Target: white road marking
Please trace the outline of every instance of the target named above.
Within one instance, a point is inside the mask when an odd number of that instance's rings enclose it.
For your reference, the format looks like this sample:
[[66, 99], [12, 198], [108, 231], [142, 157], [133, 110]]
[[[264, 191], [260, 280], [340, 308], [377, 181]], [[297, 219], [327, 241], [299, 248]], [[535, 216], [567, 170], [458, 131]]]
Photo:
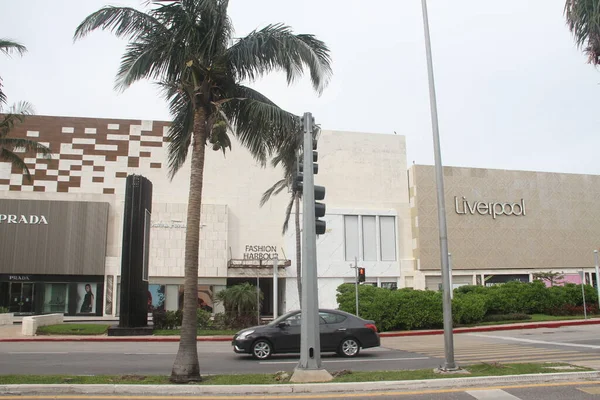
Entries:
[[29, 352], [24, 351], [20, 352], [9, 352], [6, 354], [70, 354], [67, 352]]
[[125, 355], [176, 355], [176, 353], [172, 353], [173, 352], [169, 353], [122, 353]]
[[557, 342], [545, 341], [540, 340], [519, 338], [500, 336], [477, 334], [468, 334], [466, 335], [486, 338], [497, 339], [510, 341], [514, 341], [526, 343], [554, 345], [570, 347], [578, 347], [592, 349], [600, 349], [600, 345], [590, 345], [574, 343]]
[[[366, 359], [344, 360], [323, 360], [322, 358], [322, 363], [332, 363], [355, 362], [368, 362], [391, 361], [415, 360], [429, 359], [431, 357], [412, 357], [410, 358], [395, 358], [383, 359], [379, 358], [373, 359]], [[258, 363], [263, 365], [272, 364], [296, 364], [299, 362], [297, 361], [264, 361]]]
[[495, 389], [493, 390], [478, 390], [466, 391], [466, 393], [479, 400], [521, 400], [520, 398], [510, 394], [502, 390]]

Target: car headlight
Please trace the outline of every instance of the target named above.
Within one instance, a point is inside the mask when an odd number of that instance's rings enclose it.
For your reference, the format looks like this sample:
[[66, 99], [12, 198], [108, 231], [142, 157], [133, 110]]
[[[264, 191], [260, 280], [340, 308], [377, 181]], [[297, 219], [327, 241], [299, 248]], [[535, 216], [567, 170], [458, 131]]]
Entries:
[[253, 331], [255, 330], [246, 330], [248, 331], [243, 331], [238, 337], [238, 339], [244, 339], [249, 335], [255, 332]]

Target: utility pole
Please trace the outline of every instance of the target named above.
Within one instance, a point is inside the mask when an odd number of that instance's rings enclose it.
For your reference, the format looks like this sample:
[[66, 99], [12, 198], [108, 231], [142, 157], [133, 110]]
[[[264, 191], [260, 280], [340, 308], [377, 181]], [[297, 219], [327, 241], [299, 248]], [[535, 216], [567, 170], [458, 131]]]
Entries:
[[355, 257], [355, 262], [353, 268], [352, 266], [350, 267], [355, 269], [355, 300], [356, 312], [356, 316], [359, 317], [359, 293], [358, 288], [359, 284], [358, 269], [357, 261], [357, 257]]
[[303, 197], [303, 220], [302, 285], [301, 326], [300, 360], [290, 380], [294, 382], [308, 382], [329, 381], [334, 378], [321, 366], [320, 336], [318, 300], [317, 266], [316, 243], [315, 193], [313, 163], [316, 140], [313, 136], [314, 124], [312, 113], [304, 113], [303, 120], [304, 135], [303, 156], [303, 181], [302, 185]]
[[278, 316], [278, 254], [276, 254], [274, 259], [273, 262], [273, 320], [275, 320]]
[[598, 294], [598, 303], [600, 309], [600, 276], [599, 265], [598, 254], [598, 250], [594, 250], [595, 262], [595, 269], [596, 283], [596, 287]]
[[448, 253], [448, 263], [449, 277], [450, 285], [449, 283], [450, 289], [450, 296], [452, 300], [453, 298], [453, 290], [452, 271], [452, 260], [451, 253]]
[[454, 359], [454, 351], [452, 317], [451, 293], [449, 274], [448, 246], [444, 192], [443, 173], [440, 145], [436, 98], [434, 77], [429, 27], [427, 7], [426, 0], [421, 0], [423, 17], [428, 74], [432, 128], [433, 134], [435, 166], [439, 228], [440, 251], [441, 257], [441, 270], [443, 286], [443, 316], [445, 351], [445, 360], [444, 365], [439, 368], [443, 371], [452, 371], [458, 369]]

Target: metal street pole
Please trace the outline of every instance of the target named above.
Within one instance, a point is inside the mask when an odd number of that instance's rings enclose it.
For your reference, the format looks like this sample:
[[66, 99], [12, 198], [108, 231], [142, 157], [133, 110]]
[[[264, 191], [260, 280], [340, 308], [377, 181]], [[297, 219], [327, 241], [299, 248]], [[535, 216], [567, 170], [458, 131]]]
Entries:
[[449, 283], [450, 290], [450, 294], [452, 300], [453, 298], [453, 292], [452, 273], [452, 262], [451, 253], [448, 253], [448, 260], [449, 278], [450, 284]]
[[313, 163], [313, 125], [311, 113], [304, 113], [303, 178], [303, 219], [302, 286], [301, 329], [301, 346], [300, 359], [297, 369], [312, 370], [321, 369], [320, 338], [319, 325], [316, 244], [315, 210]]
[[276, 319], [278, 316], [278, 255], [276, 254], [274, 259], [273, 262], [273, 319]]
[[257, 270], [257, 289], [256, 293], [257, 297], [257, 325], [260, 325], [260, 294], [259, 279], [259, 275], [260, 271], [258, 267]]
[[598, 294], [598, 303], [600, 309], [600, 276], [599, 267], [598, 250], [594, 250], [595, 262], [595, 268], [596, 282], [596, 286]]
[[354, 265], [355, 271], [355, 291], [356, 311], [356, 316], [359, 317], [359, 299], [358, 284], [359, 286], [358, 278], [358, 274], [357, 257], [355, 257], [355, 267]]
[[447, 233], [442, 164], [440, 146], [438, 120], [432, 57], [429, 28], [427, 8], [426, 0], [421, 0], [423, 17], [428, 74], [430, 101], [431, 117], [433, 134], [437, 196], [439, 227], [440, 253], [441, 255], [441, 268], [443, 287], [443, 316], [445, 348], [445, 362], [441, 369], [446, 370], [453, 370], [458, 369], [454, 360], [454, 350], [452, 326], [452, 308], [451, 304], [449, 270], [448, 250]]
[[586, 305], [585, 296], [584, 286], [585, 282], [585, 272], [583, 269], [581, 273], [580, 272], [581, 279], [581, 283], [582, 297], [583, 303], [584, 319], [587, 319]]

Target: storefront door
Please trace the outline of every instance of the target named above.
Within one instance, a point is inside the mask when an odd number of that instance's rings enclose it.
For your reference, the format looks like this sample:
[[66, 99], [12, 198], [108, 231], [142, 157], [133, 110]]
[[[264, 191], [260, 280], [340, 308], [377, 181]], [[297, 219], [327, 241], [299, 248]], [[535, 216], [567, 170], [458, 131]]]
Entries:
[[32, 283], [10, 282], [10, 294], [9, 312], [22, 314], [26, 314], [33, 313], [33, 304], [34, 288], [34, 284]]

